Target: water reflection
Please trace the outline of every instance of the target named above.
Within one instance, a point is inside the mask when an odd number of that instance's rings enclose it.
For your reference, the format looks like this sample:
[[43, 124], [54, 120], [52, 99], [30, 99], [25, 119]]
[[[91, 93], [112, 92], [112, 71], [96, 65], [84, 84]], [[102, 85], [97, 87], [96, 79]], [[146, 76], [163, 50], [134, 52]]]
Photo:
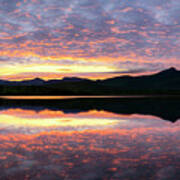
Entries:
[[85, 112], [72, 113], [72, 112], [67, 113], [60, 110], [45, 109], [39, 110], [16, 108], [1, 108], [0, 113], [0, 179], [6, 180], [11, 180], [16, 179], [20, 180], [29, 179], [33, 180], [40, 179], [45, 180], [74, 179], [82, 180], [107, 179], [139, 179], [165, 179], [172, 180], [180, 178], [180, 120], [174, 123], [163, 120], [159, 117], [136, 114], [130, 115], [119, 114], [102, 110], [89, 110]]
[[[102, 129], [112, 127], [119, 123], [122, 123], [126, 120], [123, 120], [119, 121], [119, 117], [116, 115], [112, 113], [107, 113], [103, 111], [98, 112], [94, 110], [95, 111], [90, 111], [85, 113], [71, 114], [65, 114], [64, 112], [60, 111], [43, 110], [39, 112], [34, 111], [30, 110], [14, 109], [10, 109], [6, 110], [0, 111], [0, 124], [2, 128], [7, 127], [7, 128], [11, 127], [11, 131], [16, 129], [16, 131], [20, 132], [23, 130], [24, 133], [34, 132], [38, 133], [46, 130], [47, 131], [51, 130], [70, 131], [74, 130], [79, 131], [81, 131], [87, 129]], [[114, 118], [117, 117], [116, 119]]]
[[119, 98], [143, 98], [147, 96], [132, 96], [128, 95], [130, 96], [0, 96], [0, 99], [5, 99], [20, 100], [26, 100], [30, 99], [31, 100], [51, 100], [56, 99], [54, 100], [63, 99], [78, 99], [76, 98], [80, 99], [91, 98], [101, 99], [106, 98], [106, 99]]
[[9, 99], [5, 99], [0, 96], [0, 110], [12, 108], [30, 109], [32, 110], [39, 111], [48, 109], [51, 110], [60, 110], [66, 113], [75, 113], [87, 111], [94, 109], [97, 110], [102, 110], [118, 114], [138, 114], [151, 115], [159, 117], [165, 120], [168, 120], [173, 122], [177, 121], [180, 117], [180, 97], [140, 97], [122, 97], [124, 98], [116, 97], [112, 98], [110, 97], [106, 97], [102, 96], [101, 98], [96, 97], [80, 97], [75, 96], [59, 97], [54, 96], [51, 100], [51, 97], [47, 96], [40, 99], [34, 99], [35, 97], [30, 96], [26, 97], [21, 97], [21, 99], [17, 99], [17, 96], [14, 96]]

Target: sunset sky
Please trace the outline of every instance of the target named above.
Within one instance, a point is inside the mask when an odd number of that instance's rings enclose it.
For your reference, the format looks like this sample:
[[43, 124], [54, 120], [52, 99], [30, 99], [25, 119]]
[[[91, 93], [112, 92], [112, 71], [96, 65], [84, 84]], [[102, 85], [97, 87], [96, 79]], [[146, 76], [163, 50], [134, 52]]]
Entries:
[[159, 71], [172, 66], [180, 68], [180, 0], [0, 0], [0, 79], [16, 80], [27, 79], [38, 77], [45, 79], [61, 78], [65, 76], [74, 76], [98, 79], [128, 74], [130, 75], [147, 74]]

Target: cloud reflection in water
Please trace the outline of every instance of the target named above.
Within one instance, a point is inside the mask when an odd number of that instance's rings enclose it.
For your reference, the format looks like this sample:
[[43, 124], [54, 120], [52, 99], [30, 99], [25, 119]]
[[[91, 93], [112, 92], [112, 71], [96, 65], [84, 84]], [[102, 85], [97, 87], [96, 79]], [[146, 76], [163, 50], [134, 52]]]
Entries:
[[152, 116], [130, 115], [131, 116], [110, 113], [105, 111], [92, 111], [86, 112], [65, 114], [60, 111], [55, 111], [45, 110], [38, 112], [30, 110], [14, 109], [0, 111], [0, 150], [0, 179], [34, 179], [91, 179], [169, 179], [175, 179], [180, 176], [179, 172], [180, 164], [180, 131], [179, 120], [175, 123], [168, 122]]

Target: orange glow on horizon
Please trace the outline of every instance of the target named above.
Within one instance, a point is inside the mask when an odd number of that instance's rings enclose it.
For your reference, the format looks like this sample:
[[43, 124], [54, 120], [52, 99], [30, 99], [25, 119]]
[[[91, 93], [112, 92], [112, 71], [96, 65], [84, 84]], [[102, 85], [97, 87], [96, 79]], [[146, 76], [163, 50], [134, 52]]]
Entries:
[[[0, 51], [0, 56], [4, 56], [14, 58], [19, 58], [28, 60], [26, 64], [22, 63], [18, 63], [18, 59], [14, 64], [3, 64], [2, 62], [1, 68], [1, 72], [0, 79], [14, 81], [28, 80], [36, 78], [41, 78], [45, 80], [56, 79], [61, 79], [64, 77], [75, 77], [86, 78], [94, 80], [111, 78], [117, 76], [130, 75], [134, 76], [141, 75], [145, 75], [152, 74], [152, 72], [134, 73], [132, 74], [128, 72], [128, 67], [122, 67], [120, 68], [112, 63], [119, 62], [126, 62], [127, 60], [131, 62], [146, 63], [150, 61], [145, 59], [141, 58], [134, 57], [130, 58], [122, 56], [114, 57], [101, 56], [95, 57], [80, 57], [73, 55], [69, 56], [65, 55], [46, 56], [40, 55], [33, 51], [19, 50], [15, 50], [11, 52], [7, 50], [8, 51]], [[64, 63], [69, 60], [72, 63]], [[32, 63], [28, 63], [28, 61], [32, 61]], [[74, 63], [78, 62], [79, 64]], [[133, 52], [130, 53], [133, 54]]]

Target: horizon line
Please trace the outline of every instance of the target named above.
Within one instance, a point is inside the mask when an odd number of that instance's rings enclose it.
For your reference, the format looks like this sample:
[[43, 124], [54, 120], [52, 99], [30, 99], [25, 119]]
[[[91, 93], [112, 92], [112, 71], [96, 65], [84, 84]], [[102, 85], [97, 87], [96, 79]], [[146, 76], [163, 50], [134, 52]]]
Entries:
[[[81, 75], [75, 76], [77, 75], [67, 76], [69, 75], [65, 76], [64, 76], [60, 78], [48, 78], [48, 79], [41, 77], [36, 76], [36, 77], [29, 78], [29, 77], [22, 79], [11, 79], [13, 80], [8, 79], [4, 79], [0, 77], [0, 81], [16, 82], [31, 81], [37, 79], [41, 80], [45, 82], [47, 82], [53, 80], [58, 80], [60, 81], [66, 78], [74, 78], [88, 80], [93, 81], [104, 80], [120, 77], [134, 77], [147, 76], [154, 75], [167, 70], [174, 69], [175, 71], [179, 71], [178, 69], [172, 66], [173, 67], [165, 68], [162, 70], [151, 72], [141, 73], [137, 74], [133, 74], [123, 73], [122, 71], [122, 75], [116, 76], [118, 75], [110, 76], [112, 77], [98, 78], [93, 78], [85, 77], [81, 77]], [[117, 73], [115, 72], [114, 72], [115, 75]], [[113, 74], [113, 72], [111, 73]], [[78, 74], [80, 74], [79, 72]]]

